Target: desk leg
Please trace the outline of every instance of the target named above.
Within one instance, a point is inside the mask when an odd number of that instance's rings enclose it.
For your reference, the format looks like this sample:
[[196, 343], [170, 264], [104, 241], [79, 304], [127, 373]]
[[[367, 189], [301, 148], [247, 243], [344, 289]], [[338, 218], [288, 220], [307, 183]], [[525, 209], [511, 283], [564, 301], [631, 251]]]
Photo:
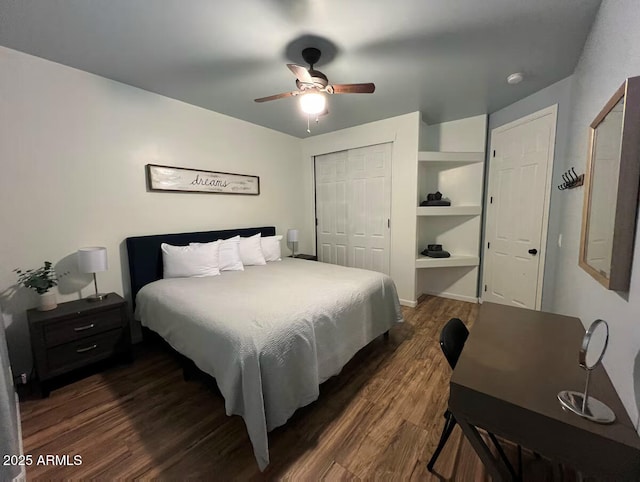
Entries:
[[463, 419], [457, 417], [454, 412], [454, 415], [463, 432], [482, 461], [494, 482], [506, 482], [512, 479], [510, 476], [502, 465], [500, 460], [493, 456], [489, 448], [476, 428], [468, 423]]

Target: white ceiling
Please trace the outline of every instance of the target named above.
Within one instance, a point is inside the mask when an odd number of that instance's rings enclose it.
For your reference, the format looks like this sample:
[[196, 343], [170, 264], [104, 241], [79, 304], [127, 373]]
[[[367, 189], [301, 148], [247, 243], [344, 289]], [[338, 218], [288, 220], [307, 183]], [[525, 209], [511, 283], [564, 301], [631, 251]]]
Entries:
[[[296, 99], [289, 98], [262, 104], [253, 103], [254, 98], [295, 89], [294, 78], [285, 66], [287, 62], [303, 63], [298, 51], [307, 46], [320, 46], [331, 60], [317, 65], [334, 83], [376, 82], [376, 93], [369, 95], [335, 95], [329, 98], [329, 114], [311, 129], [313, 135], [418, 110], [429, 124], [495, 111], [572, 73], [601, 0], [166, 0], [0, 0], [0, 44], [9, 47], [300, 137], [306, 137], [306, 121], [298, 109]], [[507, 74], [522, 70], [527, 79], [518, 86], [506, 85]]]

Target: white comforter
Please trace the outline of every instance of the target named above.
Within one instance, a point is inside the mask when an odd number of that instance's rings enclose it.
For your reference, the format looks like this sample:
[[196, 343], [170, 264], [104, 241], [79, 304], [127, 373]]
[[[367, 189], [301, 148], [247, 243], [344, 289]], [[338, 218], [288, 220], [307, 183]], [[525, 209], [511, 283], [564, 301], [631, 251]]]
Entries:
[[375, 272], [289, 258], [270, 263], [265, 266], [248, 266], [244, 271], [226, 272], [214, 277], [158, 280], [142, 288], [136, 298], [136, 316], [143, 324], [159, 334], [175, 349], [189, 358], [203, 371], [215, 377], [226, 404], [226, 413], [241, 415], [244, 419], [259, 467], [262, 471], [269, 463], [267, 432], [285, 423], [297, 408], [307, 405], [318, 398], [320, 384], [340, 371], [356, 352], [396, 323], [403, 321], [395, 285], [389, 276]]

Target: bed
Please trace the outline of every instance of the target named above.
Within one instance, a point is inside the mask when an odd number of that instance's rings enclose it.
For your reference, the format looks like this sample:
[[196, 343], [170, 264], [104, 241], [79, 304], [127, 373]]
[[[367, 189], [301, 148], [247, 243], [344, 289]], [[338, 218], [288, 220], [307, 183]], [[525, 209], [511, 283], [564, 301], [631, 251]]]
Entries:
[[269, 463], [268, 432], [285, 423], [295, 411], [319, 398], [319, 384], [338, 373], [357, 351], [398, 323], [403, 321], [395, 285], [389, 277], [380, 273], [285, 257], [280, 261], [268, 263], [264, 266], [246, 266], [244, 271], [230, 271], [212, 277], [162, 279], [162, 259], [160, 244], [164, 242], [176, 245], [225, 239], [235, 235], [250, 236], [259, 232], [264, 236], [275, 235], [275, 227], [133, 237], [127, 239], [132, 294], [135, 304], [135, 317], [145, 326], [158, 334], [178, 352], [191, 360], [201, 370], [214, 377], [225, 400], [226, 414], [243, 416], [258, 465], [262, 471]]

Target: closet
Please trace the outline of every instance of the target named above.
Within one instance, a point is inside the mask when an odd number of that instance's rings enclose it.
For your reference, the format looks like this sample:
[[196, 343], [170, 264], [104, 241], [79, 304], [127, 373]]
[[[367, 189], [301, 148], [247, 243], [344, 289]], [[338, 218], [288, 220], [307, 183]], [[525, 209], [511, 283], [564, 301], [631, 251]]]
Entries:
[[318, 261], [346, 266], [373, 270], [389, 274], [391, 193], [391, 154], [392, 144], [388, 143], [315, 156], [316, 235]]

